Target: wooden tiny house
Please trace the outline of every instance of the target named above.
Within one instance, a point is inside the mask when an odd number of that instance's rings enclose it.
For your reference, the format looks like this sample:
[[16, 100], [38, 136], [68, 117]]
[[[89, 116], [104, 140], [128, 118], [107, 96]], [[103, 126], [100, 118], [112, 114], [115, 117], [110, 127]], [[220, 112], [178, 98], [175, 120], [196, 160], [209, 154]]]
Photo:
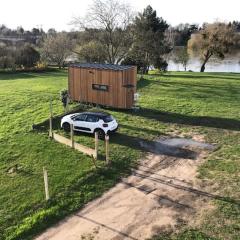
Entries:
[[69, 71], [68, 86], [70, 97], [73, 101], [76, 101], [88, 103], [92, 103], [105, 106], [109, 106], [119, 108], [124, 108], [128, 109], [134, 106], [134, 95], [136, 92], [136, 86], [137, 68], [134, 66], [126, 66], [106, 64], [94, 64], [82, 63], [80, 64], [74, 64], [69, 67]]

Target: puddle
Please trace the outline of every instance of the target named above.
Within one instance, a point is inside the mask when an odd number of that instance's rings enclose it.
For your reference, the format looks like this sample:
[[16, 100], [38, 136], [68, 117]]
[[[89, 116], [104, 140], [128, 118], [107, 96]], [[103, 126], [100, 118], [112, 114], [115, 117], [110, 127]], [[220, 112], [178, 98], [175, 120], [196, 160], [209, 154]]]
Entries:
[[157, 154], [161, 154], [174, 157], [190, 159], [194, 159], [193, 160], [197, 158], [199, 154], [199, 152], [191, 150], [193, 149], [210, 150], [214, 150], [216, 147], [213, 145], [196, 141], [191, 139], [181, 138], [165, 138], [163, 139], [159, 139], [155, 141], [140, 141], [140, 146], [146, 150], [153, 153]]
[[168, 146], [178, 147], [182, 148], [183, 147], [190, 147], [199, 148], [205, 150], [214, 150], [215, 148], [215, 146], [210, 144], [196, 141], [191, 139], [181, 138], [170, 138], [166, 139], [158, 139], [157, 142], [161, 143]]

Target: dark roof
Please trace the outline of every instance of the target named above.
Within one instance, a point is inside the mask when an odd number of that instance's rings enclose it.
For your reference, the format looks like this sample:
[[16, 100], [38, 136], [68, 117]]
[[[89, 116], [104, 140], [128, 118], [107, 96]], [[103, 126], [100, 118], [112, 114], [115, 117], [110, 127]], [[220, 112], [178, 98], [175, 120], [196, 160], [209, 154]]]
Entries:
[[117, 71], [120, 70], [126, 70], [131, 68], [134, 66], [126, 65], [122, 65], [106, 64], [90, 63], [78, 63], [76, 64], [71, 64], [70, 67], [88, 68], [95, 69], [113, 70]]
[[103, 112], [83, 112], [84, 114], [93, 115], [100, 117], [105, 117], [110, 115], [110, 114]]
[[101, 117], [109, 116], [111, 114], [104, 112], [97, 112], [94, 111], [90, 112], [84, 112], [76, 113], [72, 116], [76, 116], [82, 114], [95, 115]]

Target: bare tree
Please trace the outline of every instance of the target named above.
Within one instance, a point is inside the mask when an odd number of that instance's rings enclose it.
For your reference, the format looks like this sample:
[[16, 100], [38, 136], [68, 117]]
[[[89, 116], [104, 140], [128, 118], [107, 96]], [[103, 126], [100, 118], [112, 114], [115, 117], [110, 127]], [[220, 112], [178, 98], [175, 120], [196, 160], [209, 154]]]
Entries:
[[207, 63], [209, 59], [213, 56], [215, 56], [221, 59], [225, 58], [225, 54], [229, 53], [234, 47], [236, 43], [236, 33], [234, 28], [231, 24], [227, 24], [218, 22], [211, 24], [205, 24], [200, 32], [192, 35], [191, 38], [188, 43], [188, 47], [194, 52], [198, 54], [199, 54], [202, 59], [202, 65], [200, 71], [204, 73], [206, 63]]
[[48, 35], [44, 40], [42, 49], [41, 54], [42, 59], [48, 61], [46, 62], [56, 63], [59, 68], [62, 68], [64, 65], [67, 57], [71, 54], [72, 44], [71, 40], [68, 37], [66, 33], [59, 33], [55, 35]]
[[103, 45], [106, 50], [107, 54], [107, 62], [117, 64], [121, 62], [127, 54], [133, 42], [133, 35], [131, 31], [131, 25], [134, 15], [129, 5], [122, 3], [117, 0], [94, 0], [92, 5], [90, 6], [86, 15], [84, 18], [80, 17], [74, 19], [72, 23], [82, 29], [97, 29], [99, 30], [94, 39]]

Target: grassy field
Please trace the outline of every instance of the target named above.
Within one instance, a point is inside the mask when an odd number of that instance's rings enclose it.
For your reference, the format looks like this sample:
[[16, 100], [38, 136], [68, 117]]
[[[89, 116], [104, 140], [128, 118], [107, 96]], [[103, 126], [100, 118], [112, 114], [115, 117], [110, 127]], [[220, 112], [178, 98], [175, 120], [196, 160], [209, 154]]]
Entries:
[[[209, 186], [214, 185], [214, 190], [217, 194], [225, 197], [227, 201], [212, 200], [216, 208], [202, 218], [198, 229], [181, 229], [180, 233], [156, 237], [158, 239], [239, 239], [240, 231], [240, 174], [240, 79], [240, 74], [179, 73], [171, 72], [163, 75], [151, 74], [138, 81], [141, 110], [135, 112], [131, 111], [109, 111], [117, 118], [121, 125], [119, 132], [110, 139], [111, 145], [110, 157], [112, 161], [111, 169], [106, 168], [102, 160], [98, 161], [98, 170], [94, 168], [90, 158], [50, 140], [45, 130], [48, 125], [43, 125], [43, 131], [32, 131], [32, 124], [40, 123], [48, 118], [49, 112], [49, 98], [53, 97], [54, 115], [59, 114], [63, 112], [59, 97], [59, 91], [67, 87], [67, 73], [63, 71], [43, 73], [0, 74], [0, 194], [0, 239], [31, 239], [34, 235], [48, 226], [84, 205], [88, 201], [100, 195], [116, 183], [122, 175], [127, 174], [136, 161], [144, 152], [136, 144], [136, 140], [142, 139], [151, 141], [158, 136], [179, 132], [189, 136], [193, 133], [200, 133], [205, 135], [208, 142], [219, 144], [219, 149], [210, 155], [205, 163], [199, 170], [199, 177], [204, 179]], [[43, 165], [48, 169], [51, 200], [47, 204], [44, 200], [44, 192], [42, 174]], [[94, 141], [91, 135], [77, 135], [76, 140], [89, 146], [93, 146]], [[56, 131], [60, 131], [57, 119], [54, 125]], [[103, 156], [103, 142], [100, 142], [100, 152]], [[15, 173], [10, 173], [13, 167], [18, 169]]]

